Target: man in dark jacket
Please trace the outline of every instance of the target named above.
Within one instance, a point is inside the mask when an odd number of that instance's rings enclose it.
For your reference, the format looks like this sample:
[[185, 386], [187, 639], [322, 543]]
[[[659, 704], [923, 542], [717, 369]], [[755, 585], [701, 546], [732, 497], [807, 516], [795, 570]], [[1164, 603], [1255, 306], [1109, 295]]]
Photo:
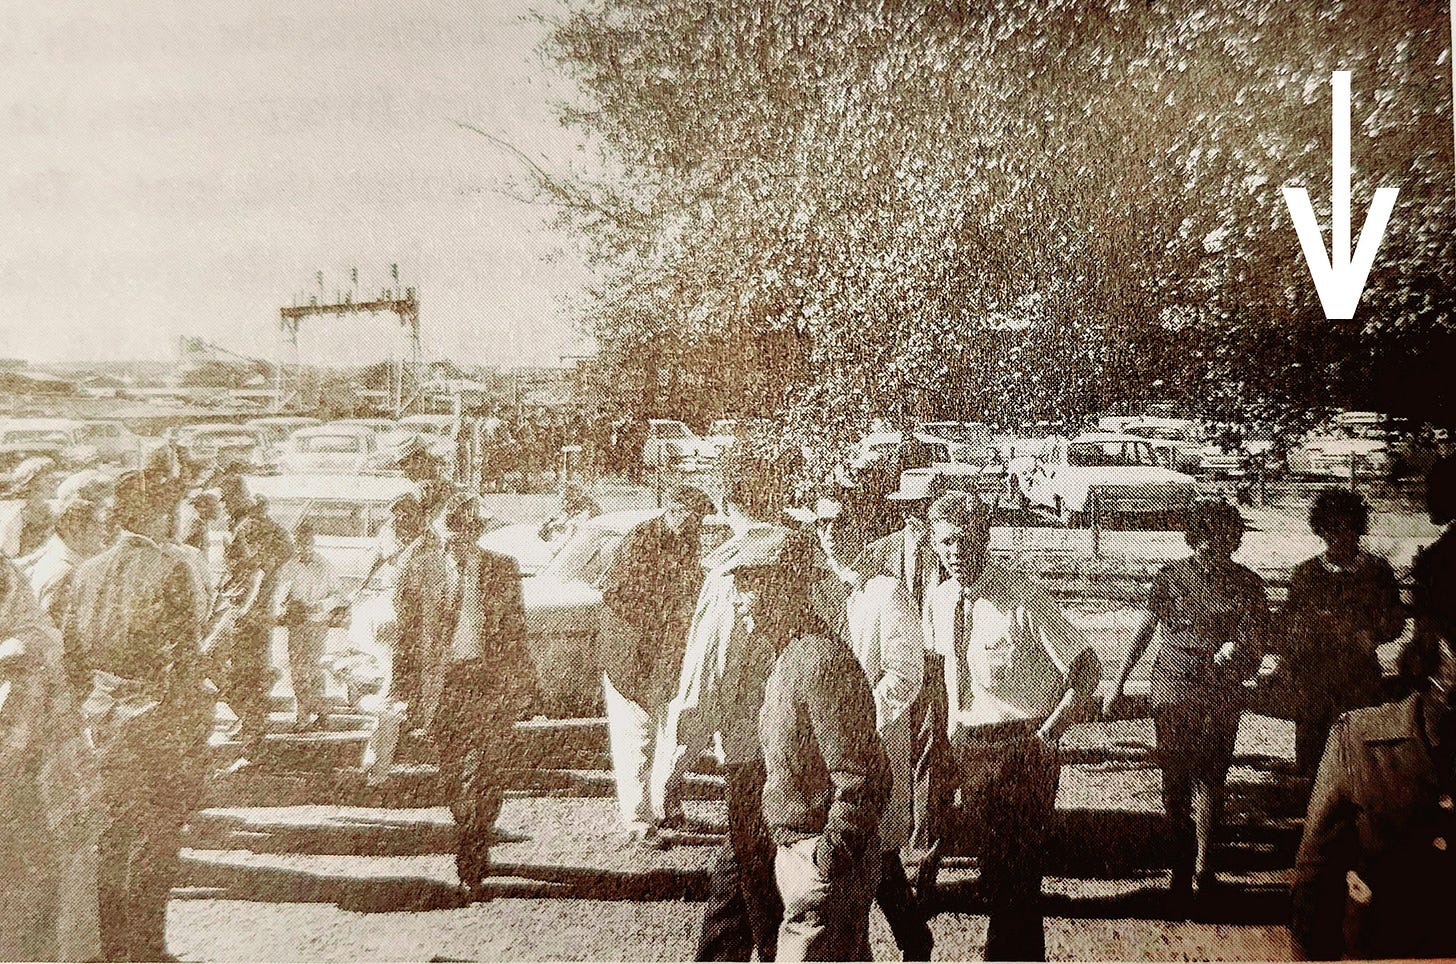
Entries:
[[[700, 530], [703, 517], [714, 510], [713, 502], [699, 489], [682, 485], [670, 492], [664, 513], [640, 524], [627, 534], [606, 574], [602, 588], [604, 611], [599, 637], [599, 654], [619, 808], [631, 839], [653, 844], [659, 840], [656, 826], [682, 822], [681, 781], [671, 779], [664, 787], [651, 787], [655, 749], [666, 740], [667, 707], [679, 677], [687, 629], [704, 574], [700, 564]], [[663, 751], [675, 752], [675, 741]], [[658, 766], [657, 772], [666, 773], [669, 768]]]
[[813, 543], [806, 535], [776, 530], [736, 558], [730, 571], [753, 619], [754, 631], [778, 654], [766, 685], [758, 723], [766, 773], [762, 814], [777, 848], [774, 876], [785, 908], [777, 945], [777, 960], [871, 960], [868, 938], [868, 914], [878, 881], [881, 853], [876, 831], [890, 793], [890, 767], [877, 732], [874, 698], [863, 670], [849, 647], [809, 610], [809, 587], [818, 574]]
[[214, 679], [225, 702], [239, 719], [243, 760], [253, 760], [260, 749], [268, 721], [269, 695], [275, 678], [269, 663], [269, 649], [275, 621], [272, 605], [276, 593], [278, 573], [294, 554], [291, 540], [281, 526], [274, 522], [251, 496], [241, 476], [229, 472], [218, 481], [219, 498], [228, 517], [231, 538], [224, 552], [224, 574], [218, 591], [222, 601], [234, 611], [234, 630], [218, 644], [220, 651], [214, 655], [220, 678]]
[[166, 544], [182, 489], [180, 483], [152, 469], [123, 473], [116, 486], [115, 518], [122, 531], [110, 548], [77, 566], [62, 629], [69, 658], [92, 673], [93, 686], [84, 708], [92, 741], [101, 755], [103, 826], [99, 844], [99, 894], [102, 952], [107, 960], [159, 960], [165, 957], [165, 909], [178, 864], [180, 830], [201, 792], [212, 700], [203, 691], [195, 594], [187, 563]]
[[1456, 697], [1456, 656], [1447, 640], [1431, 637], [1424, 642], [1428, 654], [1412, 660], [1430, 673], [1425, 688], [1402, 701], [1348, 712], [1336, 722], [1318, 771], [1297, 858], [1292, 889], [1292, 934], [1296, 958], [1310, 960], [1349, 958], [1456, 958], [1456, 928], [1449, 917], [1456, 902]]
[[501, 773], [514, 753], [513, 723], [532, 714], [539, 701], [536, 669], [525, 643], [526, 629], [520, 572], [513, 558], [479, 548], [478, 540], [484, 528], [476, 498], [458, 496], [445, 510], [447, 615], [443, 629], [447, 642], [442, 665], [426, 671], [425, 694], [431, 690], [430, 673], [441, 673], [439, 708], [433, 720], [432, 735], [439, 751], [441, 780], [459, 831], [456, 859], [462, 898], [466, 903], [483, 897], [483, 882], [489, 867], [489, 848], [504, 798]]

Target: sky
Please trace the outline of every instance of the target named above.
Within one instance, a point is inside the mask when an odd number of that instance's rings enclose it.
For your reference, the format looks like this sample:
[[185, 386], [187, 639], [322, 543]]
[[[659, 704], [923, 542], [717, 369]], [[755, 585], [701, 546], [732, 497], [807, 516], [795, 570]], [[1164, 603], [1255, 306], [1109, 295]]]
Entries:
[[[590, 166], [590, 151], [554, 118], [553, 104], [571, 96], [572, 87], [537, 51], [545, 28], [526, 14], [535, 9], [559, 13], [561, 0], [338, 0], [332, 3], [243, 0], [4, 0], [0, 5], [0, 162], [4, 190], [0, 224], [8, 241], [0, 251], [0, 356], [45, 361], [176, 358], [179, 335], [202, 337], [233, 351], [272, 359], [278, 353], [278, 309], [312, 293], [328, 300], [349, 288], [350, 268], [358, 268], [357, 302], [392, 284], [391, 264], [418, 293], [425, 355], [470, 364], [554, 364], [591, 346], [578, 332], [572, 308], [590, 278], [573, 238], [550, 225], [549, 210], [504, 197], [497, 188], [522, 180], [519, 163], [458, 124], [463, 121], [500, 135], [559, 172]], [[301, 332], [302, 361], [353, 363], [383, 358], [397, 338], [390, 318], [320, 323]]]

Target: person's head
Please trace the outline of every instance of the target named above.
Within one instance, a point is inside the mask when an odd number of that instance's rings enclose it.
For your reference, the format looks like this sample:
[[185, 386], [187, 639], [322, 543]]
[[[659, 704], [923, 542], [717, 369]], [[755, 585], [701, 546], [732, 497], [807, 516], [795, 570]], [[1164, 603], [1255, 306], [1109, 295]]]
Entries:
[[444, 512], [444, 524], [449, 542], [458, 549], [465, 547], [476, 542], [484, 531], [487, 516], [483, 513], [481, 504], [478, 498], [470, 496], [459, 496], [454, 498]]
[[1358, 551], [1361, 538], [1368, 530], [1370, 508], [1362, 495], [1347, 489], [1330, 487], [1320, 490], [1313, 499], [1309, 513], [1310, 530], [1327, 544], [1329, 557], [1336, 561], [1346, 561], [1353, 558]]
[[817, 563], [815, 542], [808, 534], [776, 525], [751, 529], [742, 536], [734, 557], [723, 568], [731, 575], [745, 607], [759, 629], [772, 634], [787, 621], [798, 617], [808, 606], [811, 587], [823, 574]]
[[418, 483], [438, 479], [438, 462], [431, 454], [423, 441], [416, 436], [411, 436], [403, 445], [398, 454], [397, 461], [401, 471], [410, 481]]
[[675, 534], [690, 540], [696, 540], [703, 518], [716, 510], [710, 497], [699, 488], [681, 484], [670, 491], [665, 501], [664, 522]]
[[205, 522], [209, 522], [219, 517], [222, 510], [217, 491], [210, 489], [197, 492], [189, 500], [199, 519]]
[[306, 518], [299, 521], [294, 527], [292, 533], [297, 555], [300, 560], [307, 562], [313, 558], [315, 546], [315, 529], [313, 523]]
[[252, 513], [256, 506], [241, 476], [234, 473], [225, 473], [218, 478], [216, 486], [219, 500], [230, 522], [234, 523]]
[[1447, 455], [1437, 460], [1428, 471], [1426, 482], [1426, 503], [1430, 519], [1434, 524], [1444, 526], [1456, 520], [1456, 455]]
[[933, 545], [942, 564], [948, 573], [964, 586], [974, 582], [982, 574], [989, 556], [990, 510], [975, 494], [959, 491], [950, 491], [931, 502], [927, 515]]
[[390, 506], [393, 530], [396, 538], [403, 543], [411, 542], [423, 532], [425, 525], [424, 512], [418, 500], [413, 495], [404, 495], [395, 499]]
[[183, 493], [181, 481], [150, 469], [124, 472], [116, 481], [114, 518], [117, 525], [124, 530], [156, 540], [166, 540], [172, 537], [175, 524], [175, 511]]
[[76, 494], [62, 497], [58, 502], [56, 522], [56, 533], [70, 550], [84, 557], [95, 555], [104, 548], [110, 537], [112, 521], [112, 509], [110, 497], [95, 499]]
[[1188, 509], [1185, 539], [1190, 548], [1209, 561], [1227, 561], [1241, 544], [1245, 526], [1242, 515], [1236, 507], [1220, 499], [1199, 499]]

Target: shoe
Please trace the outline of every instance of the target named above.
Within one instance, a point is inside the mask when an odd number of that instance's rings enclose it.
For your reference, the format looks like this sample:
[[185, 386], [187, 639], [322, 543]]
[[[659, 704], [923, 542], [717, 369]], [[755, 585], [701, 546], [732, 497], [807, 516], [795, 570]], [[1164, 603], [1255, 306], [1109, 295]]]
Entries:
[[932, 936], [927, 932], [923, 940], [916, 940], [912, 942], [907, 942], [907, 946], [901, 949], [902, 953], [902, 960], [906, 962], [927, 962], [931, 960], [934, 943]]
[[649, 826], [630, 829], [627, 834], [627, 841], [629, 845], [637, 848], [653, 850], [666, 850], [671, 848], [671, 841], [655, 826]]
[[688, 824], [688, 820], [685, 814], [679, 811], [665, 817], [657, 823], [657, 828], [674, 831], [681, 831], [687, 828]]
[[1166, 900], [1166, 917], [1171, 920], [1188, 920], [1192, 915], [1194, 903], [1192, 876], [1175, 871], [1171, 879]]

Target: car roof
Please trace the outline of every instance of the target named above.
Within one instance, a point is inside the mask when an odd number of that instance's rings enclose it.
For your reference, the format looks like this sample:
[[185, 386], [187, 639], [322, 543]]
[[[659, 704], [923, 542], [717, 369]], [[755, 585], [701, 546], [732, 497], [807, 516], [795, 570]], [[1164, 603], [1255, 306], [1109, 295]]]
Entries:
[[271, 416], [252, 419], [248, 420], [244, 425], [255, 426], [301, 425], [317, 425], [321, 423], [321, 419], [304, 416]]
[[353, 500], [369, 502], [390, 502], [403, 495], [417, 494], [416, 486], [407, 479], [399, 476], [352, 474], [295, 474], [291, 475], [251, 476], [246, 479], [251, 493], [269, 500], [294, 499], [321, 500]]
[[403, 417], [397, 421], [399, 425], [420, 424], [440, 425], [451, 424], [455, 421], [454, 416], [445, 414], [417, 414]]
[[180, 431], [188, 432], [209, 431], [229, 431], [247, 433], [253, 426], [240, 423], [219, 422], [221, 423], [199, 423], [189, 424], [181, 427]]
[[1124, 433], [1084, 433], [1069, 440], [1070, 443], [1119, 442], [1134, 442], [1149, 443], [1150, 440], [1143, 437]]

